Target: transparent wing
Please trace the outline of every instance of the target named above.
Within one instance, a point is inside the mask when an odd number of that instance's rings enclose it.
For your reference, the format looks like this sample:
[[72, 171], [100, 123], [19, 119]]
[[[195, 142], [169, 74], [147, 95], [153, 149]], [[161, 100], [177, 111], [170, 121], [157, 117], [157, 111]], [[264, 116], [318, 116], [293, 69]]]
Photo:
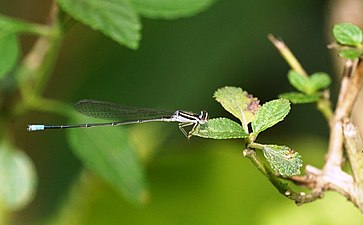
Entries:
[[85, 99], [77, 102], [74, 107], [79, 113], [92, 117], [112, 120], [116, 119], [120, 121], [137, 120], [157, 118], [167, 118], [173, 116], [174, 112], [158, 110], [142, 108], [133, 107], [121, 105], [114, 103], [95, 100]]

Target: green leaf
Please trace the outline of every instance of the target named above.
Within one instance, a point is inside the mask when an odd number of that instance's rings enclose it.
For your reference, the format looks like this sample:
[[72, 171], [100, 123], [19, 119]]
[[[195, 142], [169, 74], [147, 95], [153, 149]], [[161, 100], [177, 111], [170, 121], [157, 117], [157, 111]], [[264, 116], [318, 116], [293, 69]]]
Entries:
[[229, 119], [225, 118], [215, 118], [207, 121], [206, 123], [198, 125], [196, 129], [192, 134], [192, 135], [197, 136], [204, 138], [221, 139], [228, 139], [245, 138], [249, 136], [239, 124]]
[[341, 45], [356, 46], [360, 46], [363, 38], [362, 30], [357, 26], [350, 23], [342, 23], [334, 26], [333, 31], [334, 36], [338, 43], [343, 44]]
[[216, 0], [180, 0], [176, 1], [164, 0], [130, 0], [131, 3], [139, 13], [148, 18], [155, 19], [163, 18], [166, 19], [174, 19], [178, 18], [191, 16], [205, 10], [211, 6]]
[[227, 87], [229, 86], [218, 89], [214, 94], [214, 98], [229, 112], [241, 121], [243, 127], [246, 132], [248, 131], [247, 126], [254, 118], [255, 114], [258, 110], [260, 106], [259, 104], [259, 100], [241, 89], [236, 87]]
[[274, 170], [284, 177], [288, 177], [301, 174], [300, 169], [302, 167], [303, 163], [301, 156], [298, 152], [296, 152], [288, 147], [284, 146], [272, 145], [262, 145], [263, 147], [262, 149], [263, 153], [267, 160], [270, 164], [273, 170]]
[[72, 0], [57, 0], [62, 9], [76, 19], [96, 30], [100, 31], [117, 42], [133, 49], [137, 49], [140, 38], [140, 33], [141, 25], [138, 16], [131, 5], [128, 0], [78, 0], [76, 1]]
[[14, 67], [16, 65], [19, 53], [19, 49], [16, 35], [14, 34], [9, 34], [1, 33], [0, 31], [0, 50], [1, 54], [0, 59], [0, 79], [2, 78], [10, 72]]
[[331, 82], [331, 80], [328, 74], [322, 72], [318, 72], [311, 75], [310, 77], [304, 76], [300, 74], [293, 70], [290, 70], [288, 74], [288, 78], [291, 85], [295, 87], [298, 90], [308, 95], [311, 95], [315, 93], [320, 89], [321, 89], [325, 88], [329, 86]]
[[310, 84], [312, 89], [314, 93], [315, 92], [321, 89], [327, 88], [331, 83], [331, 79], [328, 74], [327, 74], [323, 72], [316, 72], [318, 73], [313, 73], [309, 78]]
[[308, 92], [310, 87], [309, 86], [309, 78], [300, 74], [293, 70], [290, 70], [288, 73], [288, 79], [291, 85], [301, 92], [306, 93]]
[[23, 151], [19, 150], [14, 146], [10, 144], [3, 142], [0, 146], [0, 203], [1, 207], [6, 207], [9, 211], [18, 210], [26, 206], [34, 198], [37, 184], [37, 178], [35, 169], [33, 164], [31, 160]]
[[[100, 128], [78, 129], [69, 130], [68, 137], [73, 151], [82, 161], [87, 168], [97, 174], [128, 199], [132, 202], [137, 203], [144, 203], [147, 196], [147, 190], [143, 170], [138, 160], [136, 153], [128, 141], [126, 132], [118, 127], [98, 127]], [[83, 123], [81, 117], [75, 117], [73, 123]]]
[[273, 100], [266, 103], [262, 105], [262, 106], [257, 113], [254, 121], [252, 121], [252, 128], [254, 133], [257, 134], [273, 126], [284, 119], [287, 114], [289, 113], [290, 109], [290, 102], [286, 99], [276, 99], [278, 100]]
[[339, 52], [339, 56], [343, 58], [350, 59], [358, 59], [361, 55], [362, 53], [357, 49], [345, 49], [340, 51]]
[[297, 104], [310, 103], [318, 101], [320, 97], [320, 94], [317, 94], [307, 95], [303, 93], [299, 92], [291, 92], [287, 93], [284, 93], [279, 95], [279, 98], [283, 98], [288, 100], [294, 104]]

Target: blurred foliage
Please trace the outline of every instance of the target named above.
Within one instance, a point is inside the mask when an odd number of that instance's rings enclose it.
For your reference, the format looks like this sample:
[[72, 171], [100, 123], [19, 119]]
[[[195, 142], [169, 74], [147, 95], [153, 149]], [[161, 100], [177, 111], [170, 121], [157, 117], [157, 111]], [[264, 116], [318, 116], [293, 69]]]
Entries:
[[[218, 115], [231, 118], [212, 98], [213, 91], [224, 85], [240, 86], [259, 97], [262, 102], [276, 98], [277, 94], [289, 90], [286, 74], [287, 66], [265, 36], [270, 32], [282, 36], [309, 71], [331, 71], [326, 38], [323, 32], [326, 1], [231, 1], [219, 0], [213, 7], [194, 17], [171, 21], [142, 19], [142, 39], [138, 51], [130, 50], [82, 25], [77, 25], [68, 32], [50, 80], [45, 89], [45, 96], [65, 101], [70, 104], [84, 98], [92, 98], [139, 106], [168, 109], [207, 110], [214, 117]], [[81, 172], [80, 163], [72, 154], [66, 140], [67, 131], [62, 130], [45, 133], [27, 133], [26, 126], [29, 122], [66, 123], [66, 119], [47, 113], [32, 113], [13, 123], [11, 127], [16, 131], [15, 143], [29, 154], [38, 170], [39, 187], [34, 201], [25, 209], [13, 215], [15, 219], [14, 224], [33, 224], [46, 221], [55, 224], [255, 224], [286, 224], [302, 222], [306, 224], [341, 224], [339, 218], [352, 224], [361, 224], [362, 219], [358, 210], [340, 196], [332, 195], [323, 200], [299, 207], [281, 196], [277, 192], [242, 154], [241, 142], [233, 141], [215, 141], [193, 138], [189, 143], [178, 130], [175, 124], [140, 125], [126, 128], [137, 148], [148, 178], [150, 199], [148, 204], [139, 208], [127, 202], [115, 191], [93, 174]], [[319, 165], [326, 149], [327, 126], [320, 114], [309, 106], [294, 106], [286, 120], [258, 138], [265, 142], [280, 142], [292, 147], [300, 152], [305, 163]], [[0, 13], [42, 23], [49, 8], [49, 3], [39, 0], [2, 1]], [[22, 37], [23, 54], [27, 52], [34, 39], [30, 37]]]
[[[228, 143], [219, 142], [215, 143], [197, 143], [195, 147], [187, 147], [191, 144], [183, 144], [178, 147], [174, 146], [162, 148], [162, 153], [147, 167], [149, 176], [151, 197], [149, 204], [141, 208], [132, 206], [124, 200], [115, 192], [109, 189], [107, 185], [99, 180], [90, 182], [83, 180], [87, 184], [74, 187], [72, 190], [78, 193], [80, 188], [88, 194], [89, 198], [80, 200], [71, 204], [67, 204], [69, 208], [60, 216], [66, 220], [51, 224], [102, 224], [106, 221], [110, 224], [117, 224], [124, 220], [131, 224], [212, 224], [290, 224], [292, 220], [302, 224], [341, 224], [342, 218], [337, 218], [337, 211], [341, 210], [339, 217], [344, 217], [353, 224], [361, 224], [361, 216], [358, 210], [342, 197], [336, 194], [329, 194], [326, 199], [299, 207], [295, 206], [293, 202], [281, 197], [276, 191], [245, 158], [240, 157], [241, 146], [237, 141]], [[319, 158], [324, 155], [315, 151], [324, 144], [316, 139], [304, 136], [305, 144], [299, 145], [309, 157]], [[89, 174], [83, 175], [86, 178]], [[332, 218], [336, 218], [335, 222]]]

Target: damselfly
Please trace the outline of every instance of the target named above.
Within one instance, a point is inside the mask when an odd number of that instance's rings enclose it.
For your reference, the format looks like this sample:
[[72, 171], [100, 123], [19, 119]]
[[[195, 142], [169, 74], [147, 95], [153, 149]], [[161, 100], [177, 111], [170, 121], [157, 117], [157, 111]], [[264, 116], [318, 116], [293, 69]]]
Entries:
[[[116, 120], [116, 122], [102, 123], [75, 124], [71, 125], [28, 125], [28, 131], [36, 131], [52, 129], [81, 128], [85, 128], [103, 126], [117, 126], [131, 124], [160, 121], [171, 122], [179, 122], [179, 128], [186, 137], [190, 138], [198, 125], [206, 123], [208, 119], [208, 113], [205, 111], [201, 111], [199, 115], [194, 113], [178, 110], [171, 112], [151, 109], [132, 107], [117, 104], [109, 102], [85, 99], [86, 100], [81, 100], [74, 105], [75, 109], [82, 114], [92, 117], [111, 120]], [[192, 129], [188, 133], [184, 128], [188, 126], [192, 126]]]

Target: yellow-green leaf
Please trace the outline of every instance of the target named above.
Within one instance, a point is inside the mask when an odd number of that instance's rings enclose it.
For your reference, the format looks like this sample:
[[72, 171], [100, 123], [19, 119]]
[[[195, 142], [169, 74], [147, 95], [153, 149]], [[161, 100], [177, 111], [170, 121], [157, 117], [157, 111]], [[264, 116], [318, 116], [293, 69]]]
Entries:
[[304, 93], [308, 93], [310, 88], [309, 82], [309, 78], [300, 74], [297, 72], [293, 70], [290, 70], [288, 73], [288, 79], [291, 85], [297, 89], [298, 90]]
[[287, 114], [289, 113], [290, 109], [290, 102], [286, 99], [276, 99], [278, 100], [273, 100], [263, 104], [259, 111], [257, 113], [254, 121], [252, 121], [252, 128], [254, 133], [257, 134], [273, 126], [284, 119]]
[[289, 93], [284, 93], [279, 95], [279, 98], [283, 98], [288, 100], [294, 104], [297, 104], [310, 103], [318, 101], [320, 97], [320, 94], [313, 94], [309, 95], [299, 92], [287, 92]]
[[301, 160], [301, 155], [293, 150], [286, 146], [270, 145], [262, 145], [262, 149], [263, 153], [267, 160], [270, 164], [272, 168], [282, 176], [284, 177], [288, 177], [301, 174], [300, 173], [300, 168], [302, 167], [303, 163], [302, 158]]
[[315, 92], [321, 89], [327, 88], [331, 83], [331, 79], [327, 73], [321, 72], [315, 72], [317, 73], [314, 73], [309, 77], [309, 81], [311, 86], [311, 90], [312, 88], [313, 92]]
[[334, 26], [333, 31], [334, 37], [336, 38], [337, 42], [343, 45], [354, 46], [360, 46], [363, 38], [362, 30], [357, 26], [353, 24], [349, 23], [342, 23]]
[[347, 59], [357, 59], [361, 56], [362, 52], [358, 49], [344, 49], [340, 51], [339, 52], [339, 56]]
[[259, 100], [241, 89], [237, 87], [231, 87], [227, 86], [217, 90], [214, 94], [214, 98], [229, 112], [241, 121], [243, 127], [246, 133], [248, 132], [247, 126], [254, 118], [256, 113], [259, 109], [260, 105], [259, 104]]
[[205, 138], [220, 139], [230, 139], [243, 138], [248, 137], [248, 135], [241, 126], [241, 125], [229, 119], [225, 118], [215, 118], [209, 120], [206, 123], [198, 125], [196, 129], [192, 134], [192, 135], [201, 137]]

